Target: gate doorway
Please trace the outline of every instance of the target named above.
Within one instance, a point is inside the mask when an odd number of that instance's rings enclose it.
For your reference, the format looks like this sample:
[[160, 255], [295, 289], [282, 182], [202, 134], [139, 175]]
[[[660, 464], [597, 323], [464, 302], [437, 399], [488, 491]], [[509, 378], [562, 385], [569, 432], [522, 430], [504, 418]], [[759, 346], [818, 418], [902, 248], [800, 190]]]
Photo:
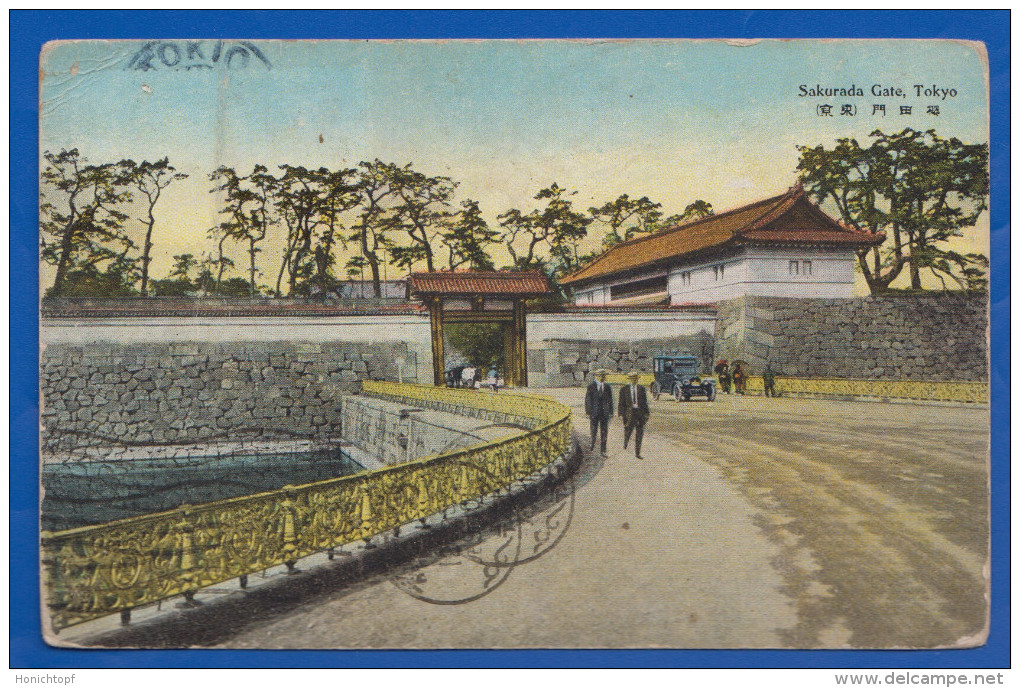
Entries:
[[[434, 385], [446, 385], [445, 327], [454, 324], [483, 323], [498, 324], [503, 337], [503, 378], [508, 386], [527, 387], [526, 311], [525, 300], [550, 292], [548, 279], [541, 272], [427, 272], [411, 274], [409, 281], [409, 293], [422, 299], [429, 309], [433, 358]], [[483, 362], [471, 362], [478, 366]]]
[[465, 386], [457, 382], [466, 380], [465, 372], [473, 374], [473, 379], [484, 383], [488, 382], [490, 371], [494, 370], [497, 378], [506, 380], [506, 363], [507, 331], [510, 327], [510, 323], [488, 322], [452, 322], [444, 325], [444, 349], [446, 382], [447, 386]]

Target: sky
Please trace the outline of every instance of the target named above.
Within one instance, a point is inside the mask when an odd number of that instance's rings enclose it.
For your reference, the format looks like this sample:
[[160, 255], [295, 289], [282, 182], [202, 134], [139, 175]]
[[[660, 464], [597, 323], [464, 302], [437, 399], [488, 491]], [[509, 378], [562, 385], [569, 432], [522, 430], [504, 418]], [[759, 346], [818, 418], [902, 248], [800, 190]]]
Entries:
[[[853, 136], [864, 143], [872, 130], [929, 129], [973, 143], [988, 141], [987, 67], [981, 47], [971, 43], [923, 40], [730, 42], [711, 40], [537, 41], [226, 41], [191, 42], [82, 41], [47, 44], [41, 57], [40, 152], [76, 148], [93, 163], [169, 157], [172, 164], [190, 177], [171, 186], [157, 207], [152, 274], [160, 278], [169, 271], [174, 253], [213, 251], [205, 232], [220, 221], [208, 174], [222, 164], [249, 171], [253, 164], [346, 167], [377, 158], [459, 181], [457, 200], [476, 198], [490, 224], [507, 208], [532, 209], [534, 193], [553, 182], [578, 191], [574, 205], [584, 209], [627, 194], [660, 202], [667, 214], [679, 212], [694, 199], [708, 200], [718, 212], [782, 192], [796, 182], [797, 144], [831, 146], [837, 138]], [[956, 248], [988, 253], [987, 214]], [[805, 88], [860, 88], [863, 96], [801, 96]], [[872, 95], [874, 86], [901, 89], [902, 96]], [[832, 117], [818, 116], [821, 104], [833, 104]], [[52, 283], [52, 270], [42, 270], [43, 288]], [[842, 104], [852, 105], [856, 116], [840, 115]], [[877, 104], [887, 105], [884, 117], [873, 111]], [[925, 112], [930, 105], [940, 106], [938, 116]]]

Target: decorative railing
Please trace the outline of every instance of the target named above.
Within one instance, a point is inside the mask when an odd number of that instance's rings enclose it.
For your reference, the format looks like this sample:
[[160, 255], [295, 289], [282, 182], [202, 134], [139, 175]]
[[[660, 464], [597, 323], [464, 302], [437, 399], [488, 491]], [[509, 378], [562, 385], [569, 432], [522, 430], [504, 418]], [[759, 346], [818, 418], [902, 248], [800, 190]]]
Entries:
[[[608, 373], [605, 380], [611, 384], [628, 384], [630, 380], [627, 376], [627, 373]], [[648, 373], [642, 372], [639, 373], [638, 384], [645, 386], [650, 386], [655, 379], [653, 373]]]
[[112, 522], [57, 532], [42, 532], [41, 544], [46, 580], [46, 601], [52, 628], [58, 629], [182, 594], [189, 600], [200, 588], [284, 564], [289, 566], [302, 557], [364, 539], [506, 488], [556, 460], [567, 450], [570, 437], [570, 408], [543, 398], [366, 381], [363, 393], [413, 404], [525, 421], [529, 430], [521, 434], [365, 473]]
[[[868, 397], [894, 399], [932, 401], [950, 401], [976, 403], [988, 403], [989, 395], [987, 382], [844, 379], [826, 378], [791, 378], [776, 376], [775, 389], [781, 395]], [[764, 394], [764, 381], [760, 376], [752, 376], [747, 379], [747, 392], [751, 394]]]

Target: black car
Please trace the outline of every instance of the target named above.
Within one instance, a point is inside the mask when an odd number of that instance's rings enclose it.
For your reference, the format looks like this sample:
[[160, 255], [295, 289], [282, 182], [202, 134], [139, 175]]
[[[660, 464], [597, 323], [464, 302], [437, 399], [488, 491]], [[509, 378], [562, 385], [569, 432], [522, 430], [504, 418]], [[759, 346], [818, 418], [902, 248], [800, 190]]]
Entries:
[[672, 395], [676, 401], [687, 401], [694, 397], [703, 397], [710, 402], [716, 398], [716, 381], [711, 378], [702, 378], [699, 374], [700, 365], [697, 357], [683, 354], [665, 354], [654, 357], [653, 365], [654, 381], [651, 386], [652, 395], [656, 400], [663, 393]]

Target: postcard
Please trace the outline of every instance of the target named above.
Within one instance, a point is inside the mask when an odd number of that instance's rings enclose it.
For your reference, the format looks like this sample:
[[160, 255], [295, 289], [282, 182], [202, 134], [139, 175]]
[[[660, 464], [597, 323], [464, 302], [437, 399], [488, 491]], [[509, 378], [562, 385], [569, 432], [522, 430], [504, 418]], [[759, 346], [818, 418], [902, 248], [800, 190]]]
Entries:
[[277, 41], [237, 40], [88, 40], [49, 42], [40, 55], [40, 563], [44, 638], [56, 647], [320, 649], [569, 648], [965, 649], [986, 643], [989, 625], [989, 70], [984, 44], [949, 40], [625, 40]]

